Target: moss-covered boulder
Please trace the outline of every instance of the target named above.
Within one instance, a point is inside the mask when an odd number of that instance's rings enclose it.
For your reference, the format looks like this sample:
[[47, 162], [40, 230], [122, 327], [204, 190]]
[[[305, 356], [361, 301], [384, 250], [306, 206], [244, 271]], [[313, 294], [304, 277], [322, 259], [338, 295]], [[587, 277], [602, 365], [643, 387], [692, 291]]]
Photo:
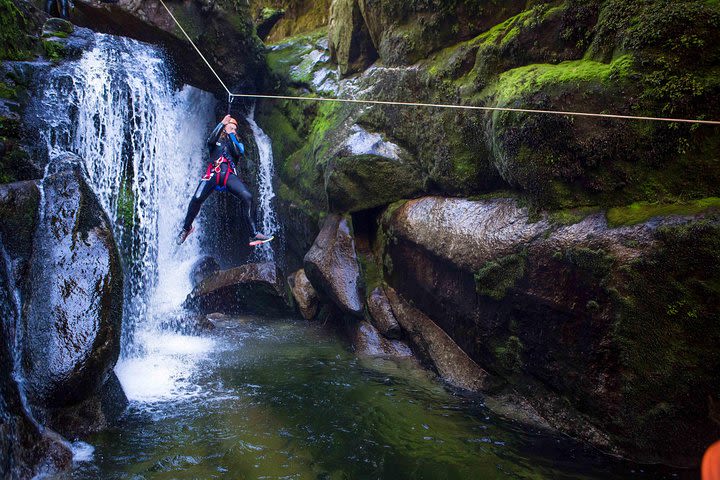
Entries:
[[[282, 12], [282, 16], [274, 23], [264, 39], [269, 43], [277, 43], [287, 38], [304, 34], [327, 26], [329, 21], [331, 0], [250, 0], [250, 10], [256, 18], [268, 17], [278, 14], [275, 12]], [[260, 27], [257, 34], [261, 34]]]
[[609, 450], [643, 460], [694, 465], [705, 446], [720, 434], [720, 429], [706, 418], [709, 406], [720, 398], [719, 379], [720, 356], [715, 346], [720, 336], [717, 297], [720, 218], [712, 207], [694, 216], [669, 216], [611, 229], [603, 213], [595, 213], [564, 226], [545, 216], [532, 219], [528, 210], [507, 199], [473, 201], [427, 197], [390, 208], [383, 218], [385, 279], [398, 293], [442, 328], [477, 364], [525, 396], [550, 425]]

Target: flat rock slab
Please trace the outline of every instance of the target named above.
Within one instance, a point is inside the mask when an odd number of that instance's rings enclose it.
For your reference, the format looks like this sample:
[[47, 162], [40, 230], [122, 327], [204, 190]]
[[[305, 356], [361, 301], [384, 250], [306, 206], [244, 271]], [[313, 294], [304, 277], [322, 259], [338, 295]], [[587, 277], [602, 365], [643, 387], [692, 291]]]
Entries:
[[357, 326], [353, 341], [356, 351], [359, 355], [389, 357], [412, 357], [412, 351], [407, 344], [399, 340], [393, 340], [385, 338], [372, 324], [362, 321]]
[[192, 291], [185, 301], [184, 307], [206, 314], [217, 312], [227, 314], [245, 314], [250, 313], [268, 315], [288, 315], [291, 311], [285, 300], [284, 291], [278, 280], [279, 277], [275, 263], [269, 262], [265, 263], [253, 263], [226, 270], [216, 272], [205, 279]]
[[436, 324], [419, 310], [406, 303], [393, 289], [389, 288], [386, 291], [389, 302], [397, 320], [408, 334], [413, 344], [434, 366], [441, 377], [453, 386], [471, 391], [482, 391], [489, 374], [476, 363]]

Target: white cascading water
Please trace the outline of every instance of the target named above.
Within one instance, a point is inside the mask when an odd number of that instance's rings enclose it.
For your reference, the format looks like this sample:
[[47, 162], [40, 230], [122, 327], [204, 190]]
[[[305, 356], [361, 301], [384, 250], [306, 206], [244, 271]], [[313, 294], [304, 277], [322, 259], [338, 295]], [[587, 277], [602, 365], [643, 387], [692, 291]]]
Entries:
[[[53, 69], [41, 102], [49, 157], [63, 151], [72, 151], [84, 159], [92, 186], [112, 221], [125, 264], [125, 309], [123, 319], [123, 352], [116, 370], [129, 399], [143, 402], [159, 401], [193, 392], [188, 381], [194, 362], [213, 346], [209, 339], [182, 335], [163, 325], [181, 323], [180, 305], [190, 291], [189, 270], [201, 253], [200, 235], [192, 235], [180, 248], [174, 243], [189, 201], [205, 163], [205, 139], [214, 121], [215, 98], [210, 94], [188, 86], [178, 91], [174, 89], [162, 55], [155, 47], [125, 38], [96, 34], [94, 47], [78, 60]], [[202, 214], [195, 224], [201, 232]]]
[[[246, 120], [250, 126], [256, 143], [258, 148], [259, 158], [258, 175], [257, 180], [259, 195], [258, 209], [261, 216], [261, 222], [259, 227], [262, 232], [268, 234], [279, 234], [279, 225], [275, 213], [272, 207], [272, 201], [275, 196], [272, 181], [274, 174], [274, 162], [271, 139], [257, 124], [254, 119], [254, 105], [251, 112], [246, 118]], [[265, 244], [258, 247], [257, 256], [258, 260], [269, 261], [274, 261], [274, 256], [271, 244]]]

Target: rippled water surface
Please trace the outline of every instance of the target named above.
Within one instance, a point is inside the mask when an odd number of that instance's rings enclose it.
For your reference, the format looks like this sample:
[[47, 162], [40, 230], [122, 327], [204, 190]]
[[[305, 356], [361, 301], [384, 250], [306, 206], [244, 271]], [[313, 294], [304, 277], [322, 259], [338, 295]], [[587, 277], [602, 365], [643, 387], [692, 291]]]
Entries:
[[89, 461], [77, 462], [74, 471], [62, 478], [91, 479], [454, 479], [637, 479], [682, 478], [687, 476], [617, 461], [564, 439], [541, 434], [494, 416], [478, 399], [454, 394], [411, 362], [357, 358], [339, 339], [317, 324], [294, 320], [239, 318], [224, 323], [206, 338], [178, 336], [158, 337], [144, 359], [119, 364], [118, 373], [132, 402], [128, 413], [114, 429], [83, 439], [95, 447]]

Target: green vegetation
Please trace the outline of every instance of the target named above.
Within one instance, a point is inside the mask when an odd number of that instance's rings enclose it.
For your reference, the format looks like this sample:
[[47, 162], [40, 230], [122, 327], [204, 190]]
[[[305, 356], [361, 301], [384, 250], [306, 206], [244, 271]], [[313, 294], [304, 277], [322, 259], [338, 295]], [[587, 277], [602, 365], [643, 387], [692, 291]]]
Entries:
[[[711, 438], [712, 425], [707, 422], [708, 401], [719, 398], [716, 387], [720, 382], [717, 366], [720, 362], [720, 307], [716, 301], [720, 294], [720, 225], [717, 217], [708, 220], [661, 228], [657, 233], [655, 246], [648, 256], [630, 263], [621, 272], [617, 281], [619, 302], [622, 310], [614, 329], [614, 338], [621, 350], [620, 356], [623, 366], [623, 392], [629, 407], [626, 411], [632, 418], [622, 414], [614, 420], [627, 436], [642, 444], [661, 441], [667, 431], [677, 432], [678, 438]], [[703, 425], [702, 431], [687, 429], [691, 425]], [[664, 392], [660, 399], [656, 392]]]
[[4, 82], [0, 82], [0, 98], [9, 99], [15, 99], [17, 96], [17, 89], [13, 86], [9, 85], [9, 84]]
[[66, 53], [65, 50], [65, 46], [61, 43], [49, 40], [43, 40], [42, 43], [46, 55], [48, 59], [54, 62], [58, 62], [64, 58]]
[[522, 353], [524, 347], [520, 339], [516, 335], [511, 335], [504, 344], [495, 348], [494, 353], [503, 369], [513, 372], [519, 372], [523, 366]]
[[720, 198], [716, 197], [702, 199], [688, 202], [668, 203], [659, 203], [637, 202], [625, 207], [618, 207], [607, 210], [607, 217], [609, 225], [614, 227], [638, 224], [649, 220], [654, 217], [673, 215], [696, 215], [707, 211], [720, 209]]
[[30, 24], [23, 14], [14, 4], [11, 0], [0, 0], [0, 60], [26, 60], [32, 57], [32, 51], [33, 43], [27, 34], [31, 28]]
[[586, 84], [603, 84], [616, 83], [625, 79], [629, 76], [633, 63], [633, 57], [625, 54], [608, 64], [587, 60], [566, 61], [556, 65], [548, 64], [535, 64], [517, 68], [501, 74], [497, 82], [488, 88], [483, 94], [488, 97], [492, 97], [496, 104], [505, 105], [518, 100], [523, 95], [559, 85], [570, 85], [578, 88]]
[[503, 299], [506, 294], [508, 289], [512, 288], [525, 274], [525, 269], [527, 257], [526, 253], [522, 252], [486, 262], [474, 275], [477, 293], [498, 300]]

